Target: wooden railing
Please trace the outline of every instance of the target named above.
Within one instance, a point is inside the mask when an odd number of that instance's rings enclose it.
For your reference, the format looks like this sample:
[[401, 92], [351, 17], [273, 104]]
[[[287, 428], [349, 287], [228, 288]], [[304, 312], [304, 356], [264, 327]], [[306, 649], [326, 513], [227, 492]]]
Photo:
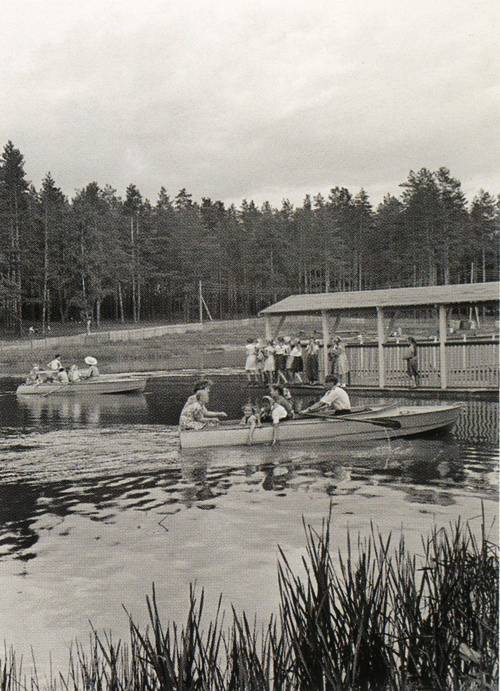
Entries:
[[[495, 340], [470, 341], [451, 341], [446, 344], [446, 352], [448, 388], [465, 388], [496, 389], [499, 384], [499, 369], [498, 365], [499, 343]], [[350, 384], [357, 385], [377, 386], [379, 381], [378, 370], [378, 346], [374, 344], [348, 344], [347, 351], [350, 367]], [[440, 350], [439, 343], [418, 343], [418, 367], [420, 375], [420, 386], [432, 388], [441, 387], [440, 362]], [[407, 344], [384, 344], [385, 376], [385, 387], [398, 386], [407, 386], [410, 381], [406, 372], [406, 362], [403, 358]]]

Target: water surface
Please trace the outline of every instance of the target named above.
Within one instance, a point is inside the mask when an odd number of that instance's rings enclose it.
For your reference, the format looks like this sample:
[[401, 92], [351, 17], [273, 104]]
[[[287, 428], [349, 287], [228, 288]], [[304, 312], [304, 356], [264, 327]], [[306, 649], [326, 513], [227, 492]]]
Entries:
[[[165, 619], [185, 616], [189, 581], [195, 581], [208, 592], [209, 606], [224, 592], [224, 603], [263, 616], [274, 610], [277, 600], [276, 564], [278, 543], [286, 550], [292, 564], [299, 565], [304, 543], [301, 516], [318, 526], [332, 504], [335, 548], [345, 545], [345, 527], [366, 533], [372, 521], [386, 534], [404, 529], [408, 542], [418, 550], [421, 533], [462, 516], [479, 527], [482, 500], [489, 522], [497, 511], [498, 404], [484, 401], [468, 401], [454, 433], [365, 444], [349, 448], [323, 444], [283, 445], [276, 450], [265, 447], [179, 451], [175, 423], [191, 385], [188, 381], [153, 379], [144, 395], [68, 398], [52, 396], [16, 399], [14, 381], [0, 380], [0, 636], [29, 658], [31, 645], [42, 668], [51, 653], [56, 666], [66, 661], [66, 647], [75, 637], [86, 640], [89, 618], [97, 629], [113, 629], [115, 636], [126, 635], [127, 623], [122, 604], [141, 622], [145, 621], [144, 597], [154, 580]], [[242, 403], [253, 393], [236, 381], [217, 380], [210, 407], [227, 410], [231, 417], [239, 416]], [[412, 405], [429, 401], [404, 401]]]

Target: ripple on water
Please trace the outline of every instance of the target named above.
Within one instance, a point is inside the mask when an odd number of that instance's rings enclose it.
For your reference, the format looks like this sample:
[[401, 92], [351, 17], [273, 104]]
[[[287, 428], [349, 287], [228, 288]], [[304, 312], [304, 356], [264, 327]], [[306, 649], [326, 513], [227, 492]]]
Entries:
[[[137, 408], [139, 423], [126, 421], [112, 401], [101, 403], [101, 422], [95, 425], [88, 410], [86, 424], [81, 423], [85, 410], [49, 402], [42, 411], [46, 425], [3, 428], [0, 440], [0, 611], [6, 612], [5, 629], [9, 642], [33, 644], [36, 651], [47, 652], [48, 640], [59, 647], [59, 661], [65, 656], [65, 642], [75, 636], [85, 639], [89, 617], [98, 628], [112, 627], [117, 634], [126, 634], [127, 622], [117, 631], [122, 603], [141, 613], [145, 595], [154, 579], [158, 585], [158, 595], [172, 619], [184, 615], [187, 583], [196, 579], [215, 598], [222, 589], [229, 600], [253, 613], [258, 606], [273, 608], [276, 601], [276, 544], [281, 544], [293, 560], [299, 561], [303, 545], [301, 515], [318, 524], [332, 505], [336, 539], [343, 539], [345, 525], [369, 529], [371, 519], [386, 532], [397, 531], [402, 523], [420, 545], [420, 533], [437, 520], [446, 522], [463, 513], [466, 517], [480, 513], [479, 500], [497, 508], [496, 463], [498, 459], [493, 414], [482, 405], [470, 409], [480, 422], [475, 426], [473, 417], [462, 420], [457, 434], [342, 448], [329, 444], [231, 449], [179, 452], [176, 429], [151, 422], [175, 414], [184, 392], [171, 391], [165, 400], [151, 397]], [[139, 402], [130, 400], [124, 416], [136, 410]], [[72, 416], [70, 425], [61, 423], [61, 414]]]

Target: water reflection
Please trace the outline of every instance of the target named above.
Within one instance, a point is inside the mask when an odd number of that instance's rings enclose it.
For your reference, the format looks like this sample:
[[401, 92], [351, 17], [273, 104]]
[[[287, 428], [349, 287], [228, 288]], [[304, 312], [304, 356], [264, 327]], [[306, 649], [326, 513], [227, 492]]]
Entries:
[[[124, 472], [107, 475], [51, 480], [49, 474], [36, 478], [18, 471], [15, 481], [4, 477], [0, 485], [0, 559], [9, 556], [26, 561], [36, 557], [36, 546], [41, 534], [58, 528], [68, 516], [75, 515], [106, 524], [112, 524], [125, 512], [135, 511], [156, 514], [163, 528], [168, 529], [168, 518], [183, 510], [224, 510], [219, 502], [229, 496], [235, 509], [245, 504], [249, 493], [262, 499], [267, 495], [281, 497], [293, 493], [307, 494], [311, 499], [328, 496], [339, 499], [358, 493], [365, 498], [377, 495], [378, 487], [383, 486], [402, 493], [410, 503], [449, 505], [465, 492], [484, 498], [496, 496], [497, 490], [494, 458], [486, 455], [479, 458], [467, 456], [467, 449], [451, 436], [438, 439], [416, 439], [410, 444], [403, 442], [357, 449], [330, 449], [315, 445], [314, 450], [290, 452], [283, 448], [263, 458], [246, 449], [231, 459], [218, 457], [215, 449], [201, 458], [187, 455], [171, 466], [156, 467], [146, 472]], [[59, 535], [62, 539], [67, 533], [60, 529]]]
[[105, 419], [128, 417], [139, 421], [147, 411], [146, 397], [142, 394], [110, 395], [95, 396], [66, 396], [62, 395], [38, 396], [17, 396], [17, 403], [21, 410], [25, 412], [29, 420], [36, 423], [44, 422], [56, 424], [63, 421], [70, 421], [83, 424], [98, 425]]

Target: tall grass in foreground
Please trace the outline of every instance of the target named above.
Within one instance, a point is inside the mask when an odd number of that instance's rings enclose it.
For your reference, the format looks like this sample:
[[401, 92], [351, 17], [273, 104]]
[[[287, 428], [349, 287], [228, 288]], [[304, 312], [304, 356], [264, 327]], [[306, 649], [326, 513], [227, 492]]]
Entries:
[[372, 529], [370, 537], [352, 544], [349, 537], [345, 555], [331, 556], [331, 520], [324, 521], [320, 534], [306, 526], [305, 576], [295, 574], [281, 550], [278, 571], [280, 594], [279, 611], [261, 628], [233, 610], [227, 624], [220, 606], [209, 625], [203, 623], [204, 595], [190, 588], [190, 606], [185, 626], [163, 625], [154, 589], [147, 601], [150, 625], [142, 632], [130, 618], [130, 636], [127, 645], [92, 630], [88, 647], [78, 644], [70, 652], [69, 672], [40, 682], [35, 673], [28, 679], [12, 650], [0, 658], [0, 691], [19, 691], [23, 689], [77, 690], [272, 691], [386, 690], [496, 689], [498, 685], [498, 559], [496, 547], [488, 541], [483, 523], [480, 537], [476, 539], [469, 526], [459, 521], [448, 529], [434, 530], [422, 543], [422, 555], [409, 554], [403, 537], [395, 548]]

